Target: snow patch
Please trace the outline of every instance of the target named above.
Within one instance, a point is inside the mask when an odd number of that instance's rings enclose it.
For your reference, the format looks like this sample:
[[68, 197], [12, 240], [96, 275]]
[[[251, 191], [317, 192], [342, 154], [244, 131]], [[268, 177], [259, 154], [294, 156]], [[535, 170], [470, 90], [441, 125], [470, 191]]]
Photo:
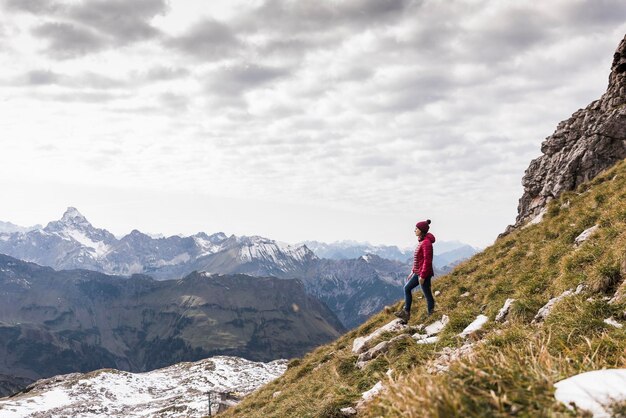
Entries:
[[176, 256], [170, 260], [160, 260], [155, 263], [156, 267], [170, 266], [175, 265], [181, 264], [187, 262], [191, 259], [191, 256], [186, 252]]
[[235, 392], [246, 394], [282, 375], [286, 369], [286, 361], [280, 360], [267, 363], [254, 362], [239, 358], [219, 356], [193, 363], [180, 363], [166, 368], [145, 373], [131, 373], [108, 369], [83, 374], [75, 373], [35, 382], [35, 387], [28, 393], [0, 400], [0, 416], [5, 418], [36, 416], [79, 416], [83, 418], [92, 418], [106, 416], [141, 417], [161, 416], [159, 412], [168, 409], [167, 417], [202, 417], [208, 415], [207, 393], [218, 393]]
[[111, 247], [101, 241], [96, 242], [87, 237], [84, 233], [75, 229], [67, 229], [63, 232], [83, 246], [89, 248], [95, 254], [96, 258], [102, 258], [111, 251]]
[[572, 410], [572, 403], [579, 408], [591, 412], [595, 418], [611, 416], [610, 409], [610, 404], [617, 402], [621, 402], [626, 401], [626, 369], [611, 369], [607, 370], [600, 370], [583, 373], [563, 380], [555, 384], [555, 398]]

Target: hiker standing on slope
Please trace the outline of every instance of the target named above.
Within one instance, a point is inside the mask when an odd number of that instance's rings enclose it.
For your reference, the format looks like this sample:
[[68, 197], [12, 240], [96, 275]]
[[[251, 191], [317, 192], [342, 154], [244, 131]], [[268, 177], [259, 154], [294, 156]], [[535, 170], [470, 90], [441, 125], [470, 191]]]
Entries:
[[396, 316], [400, 318], [406, 323], [410, 318], [410, 313], [412, 302], [412, 290], [419, 284], [426, 299], [427, 303], [427, 311], [429, 316], [433, 311], [435, 303], [431, 290], [431, 280], [434, 274], [432, 265], [433, 255], [433, 245], [435, 238], [429, 231], [431, 220], [427, 220], [416, 223], [415, 234], [418, 239], [419, 243], [414, 252], [414, 262], [411, 274], [407, 278], [407, 282], [404, 287], [405, 299], [404, 309], [395, 313]]

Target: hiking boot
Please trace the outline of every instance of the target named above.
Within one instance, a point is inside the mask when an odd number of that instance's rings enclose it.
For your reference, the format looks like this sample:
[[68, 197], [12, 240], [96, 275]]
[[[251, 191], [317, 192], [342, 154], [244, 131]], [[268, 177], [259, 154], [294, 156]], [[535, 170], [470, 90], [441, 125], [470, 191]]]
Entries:
[[395, 312], [394, 315], [402, 320], [402, 323], [406, 323], [405, 324], [409, 321], [410, 317], [410, 312], [409, 312], [405, 310], [402, 310]]

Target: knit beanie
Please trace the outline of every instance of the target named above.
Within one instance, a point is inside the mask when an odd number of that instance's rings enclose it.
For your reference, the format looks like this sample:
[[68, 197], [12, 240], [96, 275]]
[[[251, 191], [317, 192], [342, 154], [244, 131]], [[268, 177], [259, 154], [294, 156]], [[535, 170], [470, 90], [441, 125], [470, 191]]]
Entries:
[[429, 226], [431, 222], [429, 219], [425, 221], [421, 221], [416, 224], [416, 227], [422, 231], [425, 235], [429, 230]]

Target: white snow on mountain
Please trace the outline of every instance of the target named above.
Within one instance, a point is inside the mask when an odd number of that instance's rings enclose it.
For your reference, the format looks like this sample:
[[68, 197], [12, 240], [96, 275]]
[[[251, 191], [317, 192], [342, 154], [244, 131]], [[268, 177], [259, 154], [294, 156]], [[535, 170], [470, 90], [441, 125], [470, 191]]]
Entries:
[[86, 418], [97, 417], [201, 417], [209, 415], [208, 402], [209, 392], [212, 392], [213, 405], [212, 414], [218, 413], [218, 400], [232, 392], [235, 399], [247, 394], [283, 374], [286, 369], [286, 360], [278, 360], [268, 363], [254, 362], [235, 357], [218, 356], [193, 363], [181, 363], [165, 368], [144, 373], [133, 373], [109, 369], [100, 370], [84, 374], [76, 373], [41, 380], [33, 384], [31, 390], [13, 397], [0, 399], [0, 414], [3, 418], [69, 416]]
[[287, 267], [286, 261], [289, 259], [296, 261], [303, 261], [310, 252], [304, 245], [298, 246], [294, 246], [278, 242], [261, 237], [255, 236], [253, 237], [238, 237], [237, 241], [242, 244], [239, 254], [239, 258], [244, 261], [263, 260], [271, 261], [280, 267]]
[[41, 228], [41, 225], [37, 225], [29, 227], [24, 227], [17, 225], [14, 224], [10, 222], [6, 222], [0, 221], [0, 234], [9, 234], [17, 232], [22, 232], [20, 233], [31, 231], [36, 229]]
[[201, 250], [200, 255], [201, 256], [212, 254], [214, 254], [220, 251], [222, 247], [218, 244], [214, 243], [209, 240], [199, 236], [194, 236], [193, 238], [196, 245]]
[[102, 241], [93, 241], [83, 232], [79, 230], [75, 229], [65, 229], [64, 234], [58, 233], [59, 236], [65, 235], [70, 237], [76, 241], [80, 244], [88, 249], [94, 254], [95, 258], [99, 259], [103, 257], [113, 249], [111, 247]]

